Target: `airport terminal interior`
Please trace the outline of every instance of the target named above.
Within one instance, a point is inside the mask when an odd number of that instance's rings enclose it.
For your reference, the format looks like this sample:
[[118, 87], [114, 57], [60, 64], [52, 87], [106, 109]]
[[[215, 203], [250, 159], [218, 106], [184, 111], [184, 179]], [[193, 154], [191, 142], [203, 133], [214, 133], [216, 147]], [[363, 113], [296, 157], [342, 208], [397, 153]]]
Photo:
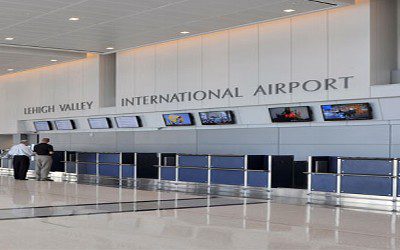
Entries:
[[400, 249], [400, 0], [29, 0], [0, 0], [0, 249], [83, 249], [197, 249], [217, 250], [300, 249]]

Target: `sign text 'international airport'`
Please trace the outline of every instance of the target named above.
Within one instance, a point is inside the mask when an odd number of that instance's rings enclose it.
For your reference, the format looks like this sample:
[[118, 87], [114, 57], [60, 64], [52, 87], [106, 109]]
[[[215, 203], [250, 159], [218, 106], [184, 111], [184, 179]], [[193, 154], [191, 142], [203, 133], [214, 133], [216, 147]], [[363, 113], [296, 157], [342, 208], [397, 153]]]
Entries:
[[[146, 105], [168, 103], [176, 103], [196, 101], [201, 101], [217, 99], [234, 98], [242, 98], [246, 97], [242, 93], [240, 87], [210, 90], [200, 90], [166, 94], [150, 95], [130, 97], [121, 99], [121, 107]], [[265, 96], [289, 94], [295, 93], [296, 91], [309, 92], [309, 93], [314, 92], [331, 90], [348, 89], [351, 81], [355, 76], [344, 76], [346, 77], [328, 78], [321, 80], [309, 80], [302, 82], [295, 81], [286, 83], [265, 84], [259, 85], [254, 90], [251, 95], [254, 96]]]

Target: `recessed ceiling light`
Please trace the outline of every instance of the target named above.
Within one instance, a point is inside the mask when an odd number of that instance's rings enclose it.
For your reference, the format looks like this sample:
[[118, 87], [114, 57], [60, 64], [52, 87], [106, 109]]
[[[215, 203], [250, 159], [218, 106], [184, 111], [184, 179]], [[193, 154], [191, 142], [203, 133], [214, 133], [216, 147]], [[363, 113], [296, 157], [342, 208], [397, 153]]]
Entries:
[[113, 47], [108, 47], [105, 49], [109, 50], [113, 50], [115, 48]]
[[6, 70], [8, 71], [14, 71], [14, 69], [10, 68], [8, 69]]
[[5, 40], [10, 41], [14, 40], [14, 38], [12, 37], [6, 37]]
[[70, 16], [69, 21], [78, 21], [81, 19], [78, 17], [71, 17]]
[[52, 59], [49, 61], [53, 62], [57, 62], [59, 60], [55, 59]]
[[290, 13], [296, 11], [293, 9], [286, 9], [282, 11], [285, 11], [283, 12]]
[[190, 32], [188, 31], [182, 31], [179, 33], [184, 34], [190, 34]]

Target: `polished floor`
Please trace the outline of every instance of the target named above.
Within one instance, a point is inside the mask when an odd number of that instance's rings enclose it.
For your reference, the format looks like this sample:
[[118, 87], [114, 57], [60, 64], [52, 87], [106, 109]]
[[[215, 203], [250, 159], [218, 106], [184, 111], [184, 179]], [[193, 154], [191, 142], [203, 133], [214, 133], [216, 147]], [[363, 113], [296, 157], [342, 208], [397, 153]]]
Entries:
[[315, 205], [292, 202], [282, 202], [282, 199], [263, 200], [197, 195], [173, 192], [127, 189], [62, 182], [15, 181], [11, 177], [0, 176], [0, 235], [1, 249], [228, 249], [387, 249], [400, 249], [400, 219], [397, 214], [389, 212]]

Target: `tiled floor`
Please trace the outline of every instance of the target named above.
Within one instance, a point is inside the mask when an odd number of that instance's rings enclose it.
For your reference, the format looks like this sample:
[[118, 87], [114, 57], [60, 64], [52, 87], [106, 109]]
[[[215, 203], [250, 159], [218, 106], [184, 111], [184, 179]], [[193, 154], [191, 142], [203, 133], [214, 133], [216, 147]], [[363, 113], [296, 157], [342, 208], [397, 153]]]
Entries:
[[[272, 200], [265, 203], [241, 205], [146, 211], [25, 219], [0, 221], [0, 249], [211, 249], [352, 249], [400, 249], [400, 220], [395, 213], [348, 209], [313, 205], [285, 204]], [[68, 183], [24, 181], [15, 181], [8, 177], [0, 177], [0, 208], [12, 208], [38, 206], [60, 206], [72, 204], [107, 202], [140, 202], [151, 200], [186, 199], [203, 199], [207, 197], [170, 192], [159, 192], [96, 186]]]

